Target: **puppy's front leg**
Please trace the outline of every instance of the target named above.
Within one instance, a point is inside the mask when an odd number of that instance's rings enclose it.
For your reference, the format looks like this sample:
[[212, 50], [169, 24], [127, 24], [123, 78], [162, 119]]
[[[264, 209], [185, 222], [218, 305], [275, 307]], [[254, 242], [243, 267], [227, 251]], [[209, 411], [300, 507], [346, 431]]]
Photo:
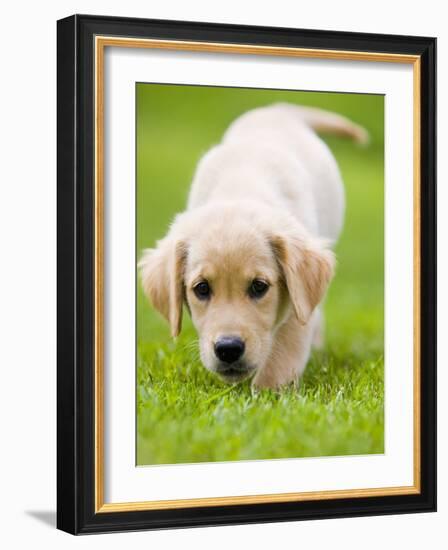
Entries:
[[325, 330], [324, 315], [319, 306], [315, 311], [314, 316], [315, 314], [315, 319], [313, 332], [312, 343], [312, 347], [317, 350], [321, 350], [324, 344], [324, 336]]
[[319, 314], [315, 312], [311, 317], [309, 322], [304, 326], [299, 323], [295, 315], [291, 314], [287, 321], [278, 329], [270, 356], [267, 362], [264, 366], [255, 376], [253, 380], [252, 385], [257, 388], [278, 388], [283, 385], [299, 379], [305, 368], [309, 358], [311, 349], [312, 342], [318, 320]]

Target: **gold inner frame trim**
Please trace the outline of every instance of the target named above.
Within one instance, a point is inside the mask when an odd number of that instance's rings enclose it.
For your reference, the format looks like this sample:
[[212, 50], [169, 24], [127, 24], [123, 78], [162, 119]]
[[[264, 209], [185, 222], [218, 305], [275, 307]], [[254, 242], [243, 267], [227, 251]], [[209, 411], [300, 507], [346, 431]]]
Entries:
[[[267, 46], [190, 41], [126, 38], [110, 36], [96, 36], [94, 45], [95, 65], [95, 273], [94, 281], [95, 303], [94, 313], [95, 319], [94, 369], [95, 423], [94, 428], [95, 446], [95, 490], [94, 503], [95, 513], [103, 513], [200, 507], [302, 501], [307, 501], [418, 494], [421, 486], [420, 365], [420, 275], [421, 260], [420, 239], [420, 197], [421, 193], [420, 168], [421, 145], [420, 140], [421, 102], [420, 94], [421, 74], [420, 68], [421, 64], [420, 56], [383, 53]], [[112, 503], [104, 503], [104, 262], [104, 52], [106, 47], [143, 48], [167, 50], [310, 58], [337, 60], [404, 63], [413, 65], [413, 195], [414, 202], [413, 221], [413, 249], [414, 253], [413, 274], [413, 296], [414, 300], [413, 319], [414, 352], [413, 393], [413, 453], [414, 465], [413, 485], [409, 486], [271, 494], [151, 501]]]

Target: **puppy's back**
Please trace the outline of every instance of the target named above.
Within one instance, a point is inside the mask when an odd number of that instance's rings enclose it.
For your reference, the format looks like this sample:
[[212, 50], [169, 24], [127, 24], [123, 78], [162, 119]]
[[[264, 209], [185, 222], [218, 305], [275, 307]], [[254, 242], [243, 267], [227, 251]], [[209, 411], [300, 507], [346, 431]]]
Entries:
[[229, 127], [224, 136], [223, 141], [243, 140], [255, 135], [269, 139], [282, 140], [296, 138], [310, 130], [317, 133], [332, 134], [351, 139], [356, 142], [363, 145], [367, 144], [369, 140], [368, 131], [344, 117], [335, 113], [316, 108], [286, 103], [277, 103], [268, 106], [257, 108], [247, 112], [235, 120]]
[[211, 149], [200, 161], [195, 176], [189, 199], [189, 208], [202, 205], [210, 200], [232, 199], [239, 200], [246, 198], [270, 203], [272, 207], [286, 208], [292, 213], [314, 233], [331, 240], [336, 240], [342, 228], [345, 205], [343, 184], [337, 164], [329, 148], [316, 132], [323, 131], [349, 137], [359, 142], [366, 142], [368, 135], [363, 129], [342, 116], [317, 109], [282, 103], [277, 103], [246, 112], [230, 124], [220, 144]]

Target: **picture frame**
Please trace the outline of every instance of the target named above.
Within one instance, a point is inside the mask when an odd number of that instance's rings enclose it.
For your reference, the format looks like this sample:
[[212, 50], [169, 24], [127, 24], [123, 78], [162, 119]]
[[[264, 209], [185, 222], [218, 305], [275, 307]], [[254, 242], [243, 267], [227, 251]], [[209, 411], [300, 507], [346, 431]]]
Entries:
[[[436, 42], [435, 38], [247, 26], [78, 15], [57, 21], [57, 91], [58, 267], [57, 478], [57, 528], [73, 534], [330, 518], [436, 511], [436, 117]], [[413, 385], [412, 392], [413, 442], [413, 483], [403, 486], [274, 493], [202, 498], [107, 502], [104, 497], [106, 448], [104, 442], [105, 405], [104, 392], [105, 223], [108, 188], [105, 184], [104, 145], [107, 136], [104, 129], [105, 53], [108, 48], [134, 49], [250, 57], [267, 55], [272, 61], [286, 59], [319, 59], [342, 62], [401, 64], [412, 67], [413, 97], [413, 299]]]

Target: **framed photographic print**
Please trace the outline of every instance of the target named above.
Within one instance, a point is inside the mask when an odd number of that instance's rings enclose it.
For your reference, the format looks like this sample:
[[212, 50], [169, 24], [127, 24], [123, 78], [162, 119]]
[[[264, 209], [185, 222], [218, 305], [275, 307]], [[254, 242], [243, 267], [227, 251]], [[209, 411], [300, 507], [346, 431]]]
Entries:
[[436, 425], [435, 38], [428, 38], [75, 15], [58, 22], [58, 528], [74, 534], [130, 530], [434, 511], [436, 506]]

